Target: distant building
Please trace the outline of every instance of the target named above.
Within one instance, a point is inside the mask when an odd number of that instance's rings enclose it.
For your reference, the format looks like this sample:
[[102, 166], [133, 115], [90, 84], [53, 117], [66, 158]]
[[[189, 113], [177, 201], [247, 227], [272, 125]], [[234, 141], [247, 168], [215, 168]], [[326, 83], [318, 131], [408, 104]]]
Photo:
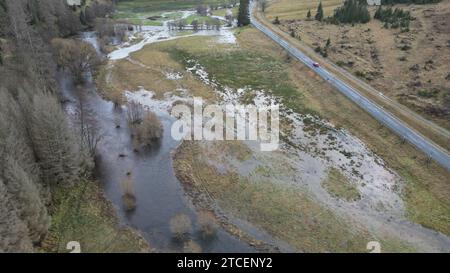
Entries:
[[367, 4], [370, 6], [380, 6], [381, 4], [381, 0], [367, 0]]
[[80, 6], [81, 4], [81, 0], [67, 0], [67, 4], [70, 6], [75, 6], [73, 5]]

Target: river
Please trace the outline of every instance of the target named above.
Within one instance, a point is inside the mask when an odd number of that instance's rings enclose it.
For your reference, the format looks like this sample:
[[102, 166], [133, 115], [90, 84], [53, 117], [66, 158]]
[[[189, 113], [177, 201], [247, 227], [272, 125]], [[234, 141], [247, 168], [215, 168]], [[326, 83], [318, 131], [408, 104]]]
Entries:
[[[190, 238], [200, 246], [203, 252], [256, 252], [253, 247], [219, 227], [212, 238], [204, 238], [199, 231], [197, 220], [198, 214], [191, 202], [187, 197], [179, 180], [176, 178], [172, 164], [172, 151], [180, 144], [170, 136], [170, 129], [174, 119], [165, 112], [157, 112], [164, 127], [164, 134], [159, 144], [147, 151], [137, 153], [133, 150], [131, 137], [126, 118], [126, 106], [115, 107], [113, 103], [105, 100], [98, 95], [95, 85], [91, 77], [87, 74], [85, 82], [82, 86], [75, 86], [70, 77], [64, 73], [60, 72], [58, 77], [65, 103], [65, 110], [69, 115], [73, 115], [81, 101], [85, 111], [92, 117], [91, 121], [102, 135], [102, 139], [98, 146], [96, 161], [96, 176], [103, 186], [107, 197], [112, 202], [121, 221], [137, 230], [146, 238], [153, 249], [159, 252], [178, 252], [183, 251], [183, 244], [173, 238], [169, 223], [171, 218], [180, 213], [188, 215], [193, 225], [193, 231]], [[129, 171], [133, 178], [136, 197], [136, 209], [129, 213], [123, 208], [122, 193], [120, 182], [125, 179]], [[91, 32], [84, 32], [80, 38], [92, 44], [98, 49], [95, 34]]]

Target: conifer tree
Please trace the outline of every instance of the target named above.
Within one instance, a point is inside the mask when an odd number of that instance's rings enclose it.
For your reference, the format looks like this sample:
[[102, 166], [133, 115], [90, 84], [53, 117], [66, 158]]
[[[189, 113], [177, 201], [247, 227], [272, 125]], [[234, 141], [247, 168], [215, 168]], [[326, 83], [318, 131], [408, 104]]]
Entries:
[[21, 167], [29, 176], [32, 181], [36, 184], [45, 204], [50, 201], [50, 194], [48, 185], [40, 179], [40, 171], [38, 165], [36, 164], [36, 160], [27, 123], [31, 118], [25, 108], [30, 107], [25, 97], [21, 90], [19, 96], [21, 100], [20, 106], [7, 90], [3, 88], [4, 89], [0, 89], [0, 167], [4, 167], [4, 160], [7, 155], [13, 155]]
[[28, 228], [28, 234], [31, 241], [35, 243], [40, 242], [48, 231], [49, 223], [50, 220], [45, 205], [41, 202], [39, 191], [35, 184], [24, 170], [20, 166], [16, 160], [10, 155], [9, 154], [5, 160], [5, 162], [3, 173], [4, 182], [14, 204], [18, 215], [26, 224]]
[[53, 96], [45, 94], [36, 94], [33, 99], [32, 134], [33, 142], [41, 169], [45, 179], [51, 183], [58, 183], [73, 184], [79, 180], [81, 160], [79, 153], [80, 148], [70, 128], [64, 112], [58, 102]]
[[321, 1], [318, 6], [316, 16], [315, 14], [315, 19], [318, 21], [322, 21], [324, 16], [323, 9]]
[[28, 230], [26, 224], [20, 219], [16, 210], [16, 206], [12, 201], [5, 185], [0, 178], [0, 247], [0, 253], [33, 252], [32, 243], [28, 236]]
[[249, 11], [249, 0], [240, 0], [240, 3], [238, 15], [238, 26], [240, 27], [245, 26], [250, 24]]

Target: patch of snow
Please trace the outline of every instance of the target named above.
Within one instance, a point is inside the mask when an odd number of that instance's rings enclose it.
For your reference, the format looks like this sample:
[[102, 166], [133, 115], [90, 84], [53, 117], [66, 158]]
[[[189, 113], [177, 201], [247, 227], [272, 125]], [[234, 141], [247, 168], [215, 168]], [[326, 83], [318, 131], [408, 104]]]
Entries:
[[187, 103], [191, 100], [183, 96], [188, 92], [183, 89], [176, 89], [184, 95], [181, 97], [172, 93], [168, 92], [164, 94], [164, 99], [160, 100], [154, 98], [156, 94], [152, 91], [145, 90], [142, 86], [140, 89], [134, 92], [128, 91], [125, 92], [125, 98], [129, 101], [133, 101], [138, 103], [144, 106], [148, 110], [158, 113], [170, 114], [170, 111], [174, 103], [180, 101]]
[[[404, 215], [405, 210], [403, 202], [399, 194], [401, 190], [402, 181], [400, 177], [386, 167], [382, 159], [373, 154], [363, 142], [346, 131], [341, 129], [337, 129], [331, 124], [313, 115], [296, 113], [284, 105], [282, 99], [272, 94], [267, 90], [256, 90], [246, 87], [236, 89], [222, 85], [209, 75], [205, 68], [195, 60], [187, 60], [187, 71], [197, 76], [203, 83], [212, 87], [217, 93], [221, 99], [221, 104], [240, 104], [245, 95], [251, 94], [253, 104], [260, 108], [276, 104], [280, 105], [280, 114], [291, 126], [291, 132], [281, 132], [283, 136], [291, 145], [283, 144], [284, 150], [293, 158], [300, 177], [297, 183], [301, 183], [311, 189], [318, 199], [330, 205], [352, 207], [362, 211], [371, 211], [375, 214], [379, 214], [376, 207], [381, 203], [394, 217], [400, 217]], [[342, 171], [350, 180], [356, 184], [362, 196], [361, 200], [351, 203], [333, 198], [323, 189], [320, 182], [325, 179], [330, 168], [336, 168]], [[314, 125], [312, 129], [308, 129], [307, 122]], [[320, 133], [321, 129], [325, 129], [326, 133]]]
[[178, 80], [183, 78], [183, 74], [178, 72], [166, 72], [165, 75], [167, 79], [172, 80]]
[[[132, 53], [140, 50], [145, 46], [149, 44], [193, 36], [218, 36], [218, 43], [232, 44], [236, 44], [237, 42], [231, 27], [223, 27], [219, 30], [201, 30], [196, 32], [192, 32], [192, 34], [179, 36], [177, 35], [178, 31], [170, 31], [168, 27], [169, 21], [164, 21], [162, 26], [140, 26], [138, 30], [130, 34], [131, 38], [129, 41], [124, 43], [118, 47], [115, 51], [111, 52], [108, 56], [110, 60], [117, 60], [127, 58]], [[183, 11], [182, 20], [193, 14], [195, 14], [195, 11]], [[135, 44], [129, 43], [141, 37], [143, 40]], [[167, 15], [171, 13], [166, 13]]]

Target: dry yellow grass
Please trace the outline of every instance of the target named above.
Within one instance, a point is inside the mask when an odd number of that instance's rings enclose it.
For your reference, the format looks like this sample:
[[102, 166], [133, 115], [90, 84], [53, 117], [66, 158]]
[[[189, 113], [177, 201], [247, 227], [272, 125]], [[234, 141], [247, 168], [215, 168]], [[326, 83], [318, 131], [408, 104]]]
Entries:
[[[200, 96], [209, 100], [215, 100], [215, 94], [211, 87], [207, 86], [197, 79], [191, 73], [187, 73], [182, 65], [171, 58], [168, 53], [163, 51], [163, 49], [173, 44], [161, 45], [156, 44], [147, 46], [143, 49], [133, 54], [127, 59], [123, 59], [109, 64], [103, 67], [99, 72], [96, 78], [96, 82], [99, 90], [105, 97], [113, 101], [117, 101], [125, 91], [135, 91], [140, 89], [141, 87], [147, 90], [155, 92], [155, 99], [162, 99], [167, 92], [176, 93], [179, 89], [188, 90], [191, 95], [196, 96]], [[176, 73], [183, 76], [178, 79], [168, 79], [167, 73]]]
[[[381, 241], [384, 247], [384, 251], [404, 252], [415, 251], [410, 246], [395, 239], [375, 237], [366, 230], [336, 215], [328, 208], [319, 204], [298, 187], [289, 186], [267, 180], [262, 181], [240, 176], [233, 172], [218, 172], [214, 166], [208, 165], [205, 154], [211, 151], [211, 147], [203, 145], [193, 141], [185, 141], [177, 150], [174, 167], [178, 176], [184, 183], [189, 184], [189, 190], [197, 206], [203, 207], [209, 202], [204, 202], [212, 197], [223, 209], [262, 228], [275, 237], [284, 241], [299, 250], [307, 252], [366, 252], [366, 242], [373, 240]], [[222, 151], [219, 149], [213, 151], [221, 155]], [[231, 141], [226, 145], [235, 145]]]
[[319, 2], [322, 2], [323, 7], [325, 16], [329, 16], [333, 14], [334, 9], [335, 9], [343, 3], [343, 0], [271, 0], [266, 10], [266, 15], [268, 19], [274, 19], [277, 15], [280, 20], [306, 19], [307, 14], [308, 10], [311, 10], [312, 19], [316, 13]]
[[[292, 22], [283, 22], [279, 27], [288, 37], [293, 29], [301, 41], [294, 39], [297, 44], [302, 44], [311, 50], [319, 46], [324, 47], [328, 38], [331, 42], [327, 59], [341, 66], [353, 74], [362, 75], [365, 81], [388, 97], [399, 102], [443, 127], [450, 129], [450, 120], [444, 109], [448, 109], [448, 90], [450, 90], [450, 82], [447, 78], [450, 64], [450, 54], [445, 54], [449, 50], [445, 46], [449, 37], [445, 29], [449, 27], [450, 3], [444, 1], [438, 4], [430, 5], [396, 5], [401, 9], [409, 11], [415, 19], [411, 23], [409, 32], [403, 32], [399, 29], [385, 29], [382, 22], [373, 19], [368, 24], [342, 25], [325, 24], [315, 21], [308, 21], [301, 17]], [[416, 124], [408, 112], [401, 113], [384, 102], [378, 102], [425, 135], [445, 148], [450, 149], [450, 143], [448, 138], [439, 137], [434, 130]], [[420, 96], [420, 92], [427, 92], [438, 89], [438, 94], [428, 97]], [[375, 92], [365, 94], [375, 101], [380, 100], [379, 94]], [[402, 50], [402, 45], [408, 45], [410, 50]], [[377, 8], [372, 7], [368, 10], [373, 14]], [[319, 60], [324, 66], [326, 60]]]
[[[425, 157], [411, 146], [406, 144], [402, 144], [400, 139], [334, 89], [299, 62], [287, 57], [286, 52], [258, 31], [251, 28], [244, 28], [236, 31], [239, 47], [233, 47], [213, 44], [212, 39], [205, 37], [191, 37], [157, 44], [147, 47], [137, 54], [131, 56], [147, 66], [151, 66], [155, 71], [169, 68], [182, 73], [182, 58], [174, 58], [174, 54], [165, 53], [180, 50], [188, 53], [194, 58], [202, 58], [207, 60], [222, 56], [232, 50], [239, 51], [245, 59], [248, 52], [254, 55], [270, 56], [282, 63], [281, 69], [288, 74], [288, 81], [295, 85], [299, 101], [333, 124], [346, 128], [354, 135], [366, 143], [371, 150], [384, 159], [388, 166], [401, 175], [407, 181], [404, 196], [407, 206], [410, 219], [428, 227], [450, 234], [448, 223], [450, 219], [450, 206], [448, 198], [450, 194], [450, 186], [448, 172], [434, 163], [427, 165]], [[216, 191], [215, 198], [235, 198], [235, 194], [239, 191], [239, 186], [228, 181], [216, 180], [215, 175], [219, 175], [213, 170], [196, 170], [191, 166], [192, 162], [188, 159], [176, 163], [184, 172], [178, 174], [181, 179]], [[192, 76], [183, 78], [190, 87], [199, 86], [200, 90], [192, 90], [201, 96], [210, 96], [215, 93], [197, 79]], [[300, 208], [294, 207], [291, 203], [277, 204], [282, 207], [286, 205], [289, 213]], [[229, 69], [225, 63], [210, 63], [223, 69]], [[325, 249], [332, 246], [324, 245], [314, 247]], [[277, 228], [273, 226], [266, 229], [277, 232]], [[134, 84], [132, 76], [128, 79], [122, 79]], [[249, 188], [249, 191], [258, 191], [262, 193], [261, 189]], [[154, 56], [159, 56], [154, 63], [151, 61]], [[249, 212], [253, 210], [249, 203], [247, 208]], [[121, 75], [131, 75], [124, 70]], [[264, 201], [265, 196], [257, 195]], [[295, 237], [295, 230], [290, 234]], [[167, 68], [163, 63], [167, 60]], [[239, 201], [236, 206], [243, 205]], [[286, 192], [281, 188], [282, 194]], [[232, 81], [237, 79], [227, 79]], [[279, 200], [275, 202], [285, 202]]]
[[[308, 68], [299, 62], [291, 60], [286, 67], [291, 79], [296, 86], [306, 105], [321, 116], [337, 126], [348, 129], [350, 133], [361, 139], [369, 148], [386, 161], [388, 166], [401, 175], [407, 183], [404, 195], [410, 219], [425, 226], [438, 230], [446, 234], [450, 234], [450, 199], [450, 179], [449, 172], [434, 162], [427, 164], [427, 157], [409, 144], [402, 144], [402, 140], [388, 129], [382, 125], [315, 74]], [[283, 58], [287, 55], [279, 46], [255, 29], [247, 29], [238, 37], [239, 43], [243, 49], [247, 47], [262, 54], [270, 54], [275, 57]], [[261, 46], [252, 47], [252, 42]]]

